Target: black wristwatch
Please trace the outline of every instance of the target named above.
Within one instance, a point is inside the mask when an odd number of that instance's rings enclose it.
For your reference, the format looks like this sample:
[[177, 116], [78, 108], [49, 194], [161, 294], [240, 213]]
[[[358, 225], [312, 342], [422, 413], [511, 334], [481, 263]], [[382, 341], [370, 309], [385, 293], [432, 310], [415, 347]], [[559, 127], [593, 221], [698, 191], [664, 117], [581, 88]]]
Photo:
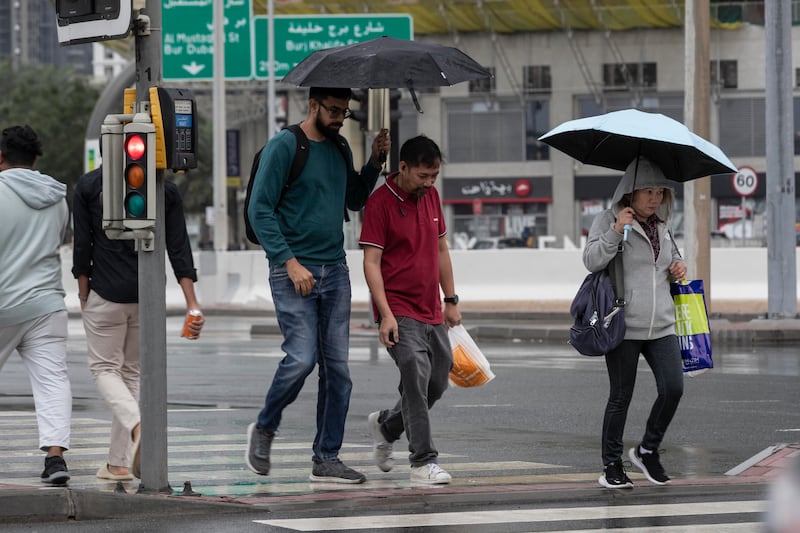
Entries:
[[445, 297], [443, 302], [452, 304], [457, 305], [459, 301], [459, 298], [457, 294], [455, 294], [451, 297]]

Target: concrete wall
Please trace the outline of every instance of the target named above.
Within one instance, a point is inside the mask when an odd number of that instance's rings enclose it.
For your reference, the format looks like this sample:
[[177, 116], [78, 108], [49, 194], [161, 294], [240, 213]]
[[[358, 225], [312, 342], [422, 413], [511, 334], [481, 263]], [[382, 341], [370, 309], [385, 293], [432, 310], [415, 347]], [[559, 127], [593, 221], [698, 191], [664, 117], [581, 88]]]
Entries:
[[[502, 250], [451, 250], [458, 294], [465, 305], [505, 302], [516, 305], [537, 302], [549, 310], [565, 311], [586, 273], [581, 260], [581, 250], [547, 249], [506, 249]], [[268, 285], [266, 259], [261, 251], [204, 252], [194, 254], [199, 277], [197, 289], [201, 303], [204, 307], [259, 308], [272, 308], [272, 300]], [[750, 312], [763, 312], [768, 298], [767, 275], [767, 250], [763, 248], [711, 248], [711, 289], [714, 302], [756, 302], [759, 308], [741, 309]], [[355, 303], [367, 303], [369, 297], [362, 267], [361, 250], [348, 250], [347, 257], [351, 272], [353, 299]], [[70, 272], [72, 249], [66, 246], [62, 253], [63, 284], [67, 292], [67, 304], [70, 310], [78, 310], [77, 285]], [[166, 301], [168, 308], [183, 308], [183, 297], [168, 266]], [[795, 281], [800, 288], [800, 274]]]

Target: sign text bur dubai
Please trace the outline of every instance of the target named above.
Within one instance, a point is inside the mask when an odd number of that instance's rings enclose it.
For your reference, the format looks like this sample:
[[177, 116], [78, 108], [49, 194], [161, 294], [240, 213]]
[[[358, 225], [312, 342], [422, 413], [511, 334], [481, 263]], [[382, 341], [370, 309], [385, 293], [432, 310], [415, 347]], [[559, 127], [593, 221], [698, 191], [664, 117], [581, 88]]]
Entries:
[[[385, 35], [410, 40], [413, 36], [411, 16], [399, 14], [368, 14], [370, 15], [274, 16], [275, 47], [274, 58], [276, 79], [280, 79], [293, 67], [313, 51], [356, 43]], [[163, 29], [162, 45], [163, 55], [163, 79], [168, 80], [211, 80], [213, 76], [213, 0], [164, 0], [162, 5]], [[252, 16], [252, 0], [225, 0], [224, 12], [225, 79], [268, 79], [268, 17]]]

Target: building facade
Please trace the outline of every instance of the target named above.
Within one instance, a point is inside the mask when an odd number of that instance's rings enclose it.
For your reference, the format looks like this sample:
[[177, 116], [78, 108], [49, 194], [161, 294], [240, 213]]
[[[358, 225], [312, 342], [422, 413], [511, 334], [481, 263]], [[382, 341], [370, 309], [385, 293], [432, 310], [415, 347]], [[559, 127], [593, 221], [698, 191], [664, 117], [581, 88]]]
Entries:
[[13, 65], [42, 64], [74, 67], [77, 71], [88, 75], [92, 75], [92, 44], [61, 46], [58, 41], [56, 26], [56, 13], [53, 3], [49, 0], [4, 0], [0, 5], [0, 59], [8, 59]]

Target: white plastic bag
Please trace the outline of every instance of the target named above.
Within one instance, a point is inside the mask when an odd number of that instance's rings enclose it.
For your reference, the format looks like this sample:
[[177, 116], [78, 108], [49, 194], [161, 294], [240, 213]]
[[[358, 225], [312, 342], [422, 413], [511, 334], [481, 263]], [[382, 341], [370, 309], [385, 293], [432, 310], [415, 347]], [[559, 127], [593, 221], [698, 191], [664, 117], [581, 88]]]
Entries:
[[495, 375], [491, 370], [489, 363], [467, 331], [461, 324], [448, 330], [453, 356], [453, 366], [450, 373], [450, 382], [454, 385], [461, 387], [473, 387], [482, 385], [494, 379]]

